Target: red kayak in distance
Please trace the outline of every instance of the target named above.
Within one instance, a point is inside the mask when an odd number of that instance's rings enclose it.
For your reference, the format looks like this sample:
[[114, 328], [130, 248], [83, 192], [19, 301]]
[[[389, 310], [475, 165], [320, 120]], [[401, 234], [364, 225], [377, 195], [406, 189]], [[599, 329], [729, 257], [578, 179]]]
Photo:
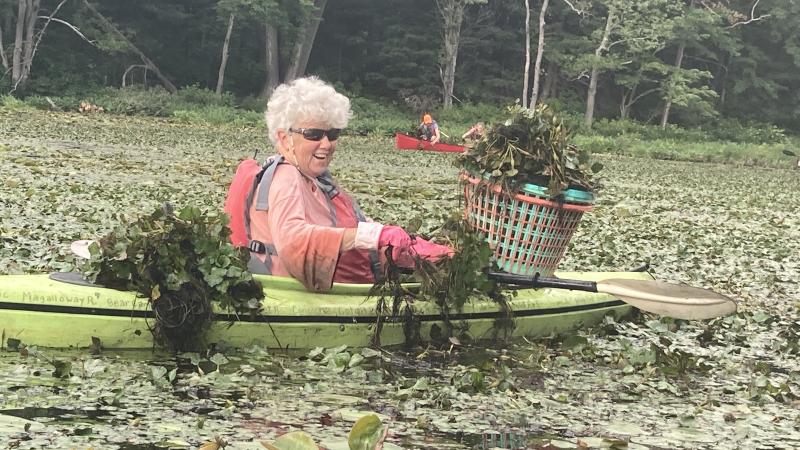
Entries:
[[428, 141], [422, 140], [406, 134], [400, 133], [396, 133], [396, 146], [398, 149], [411, 150], [423, 150], [441, 152], [461, 153], [465, 150], [465, 146], [451, 144], [441, 143], [432, 144]]

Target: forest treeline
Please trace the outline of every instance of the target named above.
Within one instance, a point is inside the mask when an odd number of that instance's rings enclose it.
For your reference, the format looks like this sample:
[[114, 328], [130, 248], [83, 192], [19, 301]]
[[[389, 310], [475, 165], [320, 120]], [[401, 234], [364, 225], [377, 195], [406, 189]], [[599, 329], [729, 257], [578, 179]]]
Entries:
[[800, 0], [215, 0], [0, 0], [0, 57], [4, 69], [0, 90], [17, 98], [44, 97], [55, 106], [58, 97], [76, 97], [99, 89], [149, 87], [175, 93], [183, 88], [206, 89], [235, 98], [238, 105], [255, 110], [278, 83], [306, 74], [315, 74], [357, 97], [418, 111], [467, 105], [547, 102], [578, 115], [587, 127], [598, 118], [629, 119], [664, 126], [675, 124], [690, 127], [727, 120], [800, 132]]

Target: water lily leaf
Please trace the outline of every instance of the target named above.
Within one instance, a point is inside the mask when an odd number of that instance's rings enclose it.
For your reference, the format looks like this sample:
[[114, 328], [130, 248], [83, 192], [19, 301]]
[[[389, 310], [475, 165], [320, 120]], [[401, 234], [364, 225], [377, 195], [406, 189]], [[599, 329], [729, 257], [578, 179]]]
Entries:
[[312, 438], [309, 435], [302, 431], [293, 431], [280, 436], [273, 443], [260, 442], [264, 447], [270, 450], [318, 450], [319, 448]]
[[366, 348], [361, 349], [361, 354], [364, 358], [368, 358], [379, 357], [383, 354], [378, 350], [376, 350], [368, 347], [364, 347]]
[[41, 431], [46, 426], [38, 422], [8, 415], [0, 414], [0, 434], [6, 435], [16, 433], [20, 433], [26, 430], [31, 431]]
[[388, 421], [391, 419], [387, 415], [378, 413], [368, 410], [360, 410], [349, 408], [341, 408], [334, 411], [333, 416], [338, 420], [346, 422], [355, 422], [367, 415], [374, 415], [378, 417], [381, 421]]
[[54, 366], [53, 376], [57, 378], [66, 378], [72, 375], [71, 371], [72, 367], [72, 363], [70, 361], [60, 360], [54, 360], [50, 363]]
[[377, 415], [372, 414], [360, 418], [353, 426], [348, 436], [348, 443], [350, 450], [373, 450], [378, 444], [384, 440], [388, 431], [388, 427], [385, 427]]
[[317, 403], [321, 403], [339, 405], [353, 405], [367, 402], [365, 400], [357, 397], [330, 393], [331, 394], [321, 394], [315, 397], [311, 400]]
[[353, 354], [350, 358], [347, 364], [347, 368], [352, 368], [357, 366], [361, 364], [365, 359], [361, 354]]
[[220, 366], [228, 363], [229, 361], [223, 354], [219, 353], [215, 353], [210, 359], [211, 362], [218, 366]]
[[151, 380], [156, 383], [160, 383], [163, 382], [164, 378], [167, 374], [168, 370], [162, 366], [151, 366]]
[[325, 347], [316, 347], [309, 352], [308, 357], [309, 359], [313, 360], [317, 359], [321, 356], [322, 356], [325, 351]]
[[564, 348], [571, 349], [579, 349], [584, 347], [588, 344], [588, 340], [584, 337], [579, 335], [570, 335], [563, 340], [562, 344]]
[[210, 441], [205, 443], [198, 448], [198, 450], [218, 450], [222, 447], [221, 446], [216, 440], [214, 441]]
[[18, 351], [20, 347], [21, 341], [18, 339], [12, 338], [8, 338], [6, 344], [9, 350], [14, 351]]

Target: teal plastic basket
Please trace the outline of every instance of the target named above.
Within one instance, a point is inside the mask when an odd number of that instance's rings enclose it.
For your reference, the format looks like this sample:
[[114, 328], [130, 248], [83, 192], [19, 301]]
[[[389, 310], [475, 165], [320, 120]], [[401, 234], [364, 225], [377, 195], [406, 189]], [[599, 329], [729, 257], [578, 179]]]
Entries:
[[465, 218], [472, 227], [484, 233], [493, 251], [499, 266], [507, 272], [527, 276], [552, 276], [564, 254], [571, 238], [578, 226], [583, 214], [593, 208], [594, 197], [593, 193], [572, 189], [566, 190], [557, 200], [547, 196], [545, 187], [529, 184], [512, 194], [503, 191], [500, 186], [464, 174]]

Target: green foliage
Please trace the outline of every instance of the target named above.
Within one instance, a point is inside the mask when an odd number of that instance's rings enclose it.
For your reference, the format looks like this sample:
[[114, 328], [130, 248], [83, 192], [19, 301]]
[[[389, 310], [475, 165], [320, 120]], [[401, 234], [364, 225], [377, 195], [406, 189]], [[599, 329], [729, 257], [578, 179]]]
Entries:
[[699, 142], [710, 142], [717, 141], [752, 144], [776, 144], [785, 142], [787, 138], [786, 131], [772, 124], [752, 122], [744, 122], [734, 119], [724, 118], [704, 123], [692, 128], [685, 128], [673, 125], [669, 125], [664, 129], [659, 126], [645, 124], [631, 120], [614, 120], [602, 119], [595, 121], [591, 130], [580, 133], [582, 135], [599, 135], [614, 138], [625, 138], [648, 141], [655, 140], [669, 140], [691, 144]]
[[481, 235], [472, 231], [465, 221], [452, 218], [441, 227], [443, 237], [455, 252], [453, 256], [435, 264], [422, 260], [418, 261], [417, 268], [415, 273], [421, 282], [420, 294], [427, 298], [434, 299], [446, 315], [452, 312], [460, 312], [468, 299], [475, 295], [488, 296], [502, 303], [503, 299], [495, 282], [489, 278], [487, 273], [492, 269], [492, 250]]
[[[66, 94], [59, 96], [44, 96], [34, 95], [26, 97], [23, 104], [17, 99], [18, 108], [27, 105], [41, 109], [55, 109], [63, 111], [77, 111], [80, 103], [86, 101], [103, 108], [107, 113], [129, 115], [172, 117], [188, 123], [231, 124], [238, 126], [247, 125], [260, 125], [263, 121], [263, 115], [258, 111], [237, 108], [235, 98], [229, 93], [218, 95], [212, 91], [191, 85], [180, 89], [176, 94], [171, 94], [159, 86], [147, 89], [137, 86], [118, 89], [110, 88], [102, 88], [81, 94]], [[257, 101], [250, 101], [255, 105]]]
[[[450, 319], [451, 314], [461, 312], [468, 299], [478, 296], [490, 298], [499, 304], [501, 310], [505, 314], [504, 319], [510, 318], [512, 313], [506, 302], [506, 298], [495, 282], [488, 277], [488, 272], [495, 268], [493, 261], [493, 253], [485, 239], [479, 234], [473, 231], [465, 221], [461, 220], [460, 216], [455, 215], [440, 227], [439, 232], [441, 240], [454, 250], [454, 256], [435, 262], [431, 262], [416, 256], [414, 258], [413, 280], [421, 283], [417, 289], [410, 290], [400, 282], [409, 280], [401, 277], [400, 272], [390, 257], [384, 280], [373, 287], [369, 295], [378, 298], [378, 323], [375, 336], [379, 335], [382, 324], [381, 317], [388, 316], [402, 320], [404, 324], [407, 346], [416, 343], [419, 339], [418, 322], [414, 322], [413, 301], [434, 301], [439, 307], [446, 329], [439, 335], [431, 334], [433, 340], [446, 342], [449, 337], [458, 335], [462, 326], [453, 323]], [[514, 326], [510, 321], [501, 320], [497, 323], [501, 327]], [[387, 306], [391, 302], [391, 309]]]
[[273, 443], [262, 442], [262, 445], [269, 450], [317, 450], [318, 446], [308, 434], [302, 431], [293, 431], [279, 436]]
[[485, 136], [459, 156], [459, 163], [467, 172], [476, 176], [488, 176], [491, 182], [503, 185], [513, 189], [523, 183], [531, 183], [548, 186], [550, 195], [555, 196], [571, 186], [591, 191], [595, 187], [591, 180], [592, 167], [590, 167], [588, 152], [582, 151], [568, 142], [573, 135], [567, 128], [562, 118], [558, 116], [546, 105], [540, 103], [533, 110], [516, 105], [508, 108], [509, 117], [505, 122], [491, 126], [486, 132]]
[[352, 450], [374, 450], [378, 444], [384, 440], [389, 427], [384, 426], [380, 419], [377, 415], [372, 414], [361, 417], [353, 426], [348, 436], [348, 447]]
[[0, 98], [0, 104], [5, 108], [12, 110], [23, 110], [29, 108], [28, 104], [17, 98], [11, 95], [2, 95]]
[[400, 106], [387, 100], [382, 101], [378, 101], [358, 96], [350, 96], [351, 106], [353, 113], [353, 117], [349, 124], [347, 131], [351, 133], [364, 134], [392, 135], [395, 131], [404, 129], [410, 118], [415, 118], [415, 114], [406, 108]]
[[263, 115], [257, 112], [242, 110], [227, 106], [216, 106], [212, 105], [186, 110], [179, 110], [173, 111], [172, 116], [181, 121], [189, 123], [230, 124], [237, 126], [259, 126], [263, 121]]
[[156, 337], [177, 348], [195, 347], [212, 316], [212, 303], [239, 313], [256, 312], [263, 294], [259, 285], [247, 270], [249, 251], [233, 247], [229, 242], [230, 231], [227, 227], [227, 215], [205, 211], [188, 205], [176, 215], [166, 206], [148, 215], [132, 220], [125, 220], [111, 233], [90, 246], [91, 257], [84, 271], [88, 279], [103, 286], [135, 291], [149, 300], [157, 319], [155, 331]]
[[203, 88], [196, 84], [192, 84], [181, 88], [174, 96], [173, 101], [177, 104], [184, 104], [196, 106], [220, 106], [231, 107], [235, 106], [235, 99], [231, 93], [226, 92], [219, 95], [211, 90]]

